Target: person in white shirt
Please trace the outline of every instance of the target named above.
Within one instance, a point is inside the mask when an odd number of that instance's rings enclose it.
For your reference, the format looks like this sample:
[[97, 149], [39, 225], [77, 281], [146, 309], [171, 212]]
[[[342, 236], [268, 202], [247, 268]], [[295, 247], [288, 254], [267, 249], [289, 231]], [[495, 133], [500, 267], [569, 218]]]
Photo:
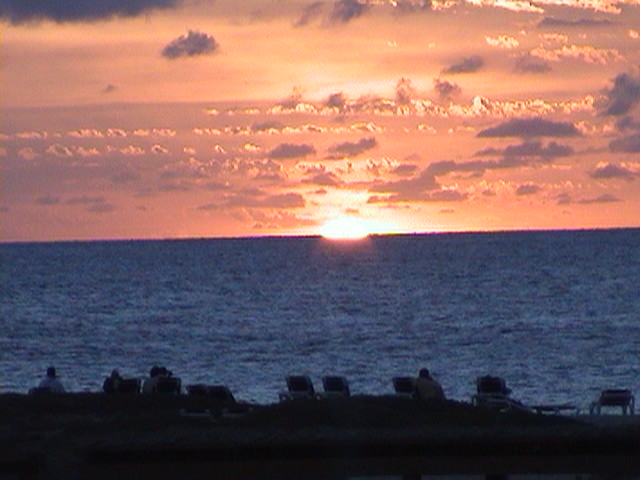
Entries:
[[65, 389], [62, 383], [57, 376], [56, 369], [53, 367], [49, 367], [46, 372], [46, 376], [40, 383], [38, 386], [39, 389], [48, 389], [52, 393], [65, 393]]
[[442, 386], [434, 379], [430, 376], [429, 370], [425, 368], [420, 370], [419, 375], [416, 381], [416, 390], [418, 397], [425, 400], [432, 399], [436, 399], [445, 400], [445, 395]]

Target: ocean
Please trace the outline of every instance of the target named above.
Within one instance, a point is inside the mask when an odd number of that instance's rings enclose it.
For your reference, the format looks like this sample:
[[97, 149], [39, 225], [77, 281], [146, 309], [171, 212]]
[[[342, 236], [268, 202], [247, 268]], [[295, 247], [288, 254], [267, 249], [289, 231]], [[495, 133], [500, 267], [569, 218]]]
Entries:
[[617, 230], [475, 233], [375, 236], [362, 241], [338, 242], [316, 237], [38, 243], [0, 245], [0, 392], [26, 392], [38, 383], [48, 365], [54, 365], [68, 391], [100, 391], [104, 377], [117, 367], [123, 376], [145, 377], [152, 365], [164, 365], [186, 385], [196, 383], [227, 384], [238, 399], [267, 404], [277, 402], [288, 374], [309, 374], [319, 390], [322, 375], [337, 374], [347, 376], [353, 394], [392, 394], [392, 376], [415, 375], [425, 366], [441, 382], [448, 397], [469, 402], [478, 376], [489, 374], [504, 377], [514, 397], [528, 404], [570, 402], [584, 410], [603, 388], [628, 388], [640, 395], [640, 229]]

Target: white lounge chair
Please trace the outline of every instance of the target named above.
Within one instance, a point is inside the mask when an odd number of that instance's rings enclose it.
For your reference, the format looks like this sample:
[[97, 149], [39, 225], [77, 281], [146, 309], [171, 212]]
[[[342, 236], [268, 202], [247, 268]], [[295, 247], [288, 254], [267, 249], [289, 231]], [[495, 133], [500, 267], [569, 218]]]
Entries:
[[398, 395], [410, 398], [415, 398], [416, 392], [416, 380], [414, 377], [401, 376], [397, 377], [393, 377], [392, 381], [395, 393]]
[[279, 393], [280, 401], [303, 399], [316, 399], [317, 397], [312, 381], [308, 375], [292, 375], [286, 377], [287, 391]]
[[507, 388], [505, 380], [500, 377], [487, 375], [476, 378], [476, 394], [472, 396], [471, 402], [474, 405], [493, 408], [500, 410], [510, 410], [514, 409], [521, 410], [531, 410], [518, 401], [510, 397], [511, 390]]
[[346, 378], [342, 376], [324, 376], [322, 380], [324, 392], [320, 395], [323, 397], [350, 397], [350, 390], [349, 385]]
[[181, 382], [180, 378], [174, 377], [162, 377], [158, 379], [158, 380], [153, 390], [153, 393], [168, 394], [181, 394]]
[[623, 415], [634, 415], [635, 411], [635, 398], [629, 389], [607, 389], [602, 391], [598, 399], [593, 402], [590, 407], [590, 413], [600, 415], [603, 407], [621, 407]]

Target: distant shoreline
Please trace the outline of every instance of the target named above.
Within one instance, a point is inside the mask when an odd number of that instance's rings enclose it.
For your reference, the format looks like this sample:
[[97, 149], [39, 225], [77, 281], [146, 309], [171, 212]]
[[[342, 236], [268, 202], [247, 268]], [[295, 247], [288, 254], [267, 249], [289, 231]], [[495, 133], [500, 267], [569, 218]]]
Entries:
[[[24, 241], [4, 240], [0, 239], [0, 246], [19, 245], [75, 244], [95, 243], [160, 242], [214, 241], [276, 239], [311, 239], [322, 240], [322, 236], [318, 234], [298, 234], [267, 235], [227, 236], [205, 237], [172, 237], [128, 238], [102, 238], [86, 239], [78, 238]], [[640, 231], [640, 226], [633, 227], [625, 226], [618, 227], [583, 227], [536, 229], [522, 229], [472, 230], [429, 231], [415, 232], [381, 233], [370, 234], [367, 238], [381, 238], [430, 236], [465, 235], [519, 234], [571, 233], [633, 231]], [[343, 243], [344, 241], [327, 240], [328, 242]], [[347, 243], [354, 242], [347, 239]], [[355, 244], [361, 241], [356, 239]]]

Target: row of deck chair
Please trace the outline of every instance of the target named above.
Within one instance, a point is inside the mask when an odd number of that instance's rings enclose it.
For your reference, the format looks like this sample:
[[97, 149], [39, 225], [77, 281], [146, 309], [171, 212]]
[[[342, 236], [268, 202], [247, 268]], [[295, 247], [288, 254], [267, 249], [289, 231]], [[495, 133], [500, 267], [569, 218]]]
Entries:
[[[506, 385], [503, 378], [491, 376], [481, 376], [476, 381], [476, 388], [477, 392], [472, 398], [472, 404], [504, 410], [521, 410], [534, 411], [538, 413], [553, 413], [558, 414], [564, 411], [573, 411], [578, 414], [578, 408], [571, 404], [547, 405], [525, 405], [521, 402], [510, 397], [511, 390]], [[602, 391], [597, 399], [590, 404], [590, 414], [602, 414], [602, 407], [620, 407], [623, 415], [634, 415], [635, 405], [635, 398], [629, 389], [607, 389]]]
[[322, 376], [323, 392], [316, 392], [311, 379], [308, 375], [292, 375], [286, 377], [287, 390], [279, 393], [279, 397], [280, 401], [285, 401], [299, 399], [311, 399], [333, 397], [349, 397], [351, 393], [347, 379], [342, 376]]
[[[113, 390], [106, 393], [121, 394], [137, 394], [141, 393], [142, 381], [138, 378], [125, 378], [127, 379], [122, 379], [114, 385]], [[181, 379], [176, 377], [164, 377], [158, 379], [153, 391], [153, 393], [177, 394], [181, 393]]]
[[[511, 392], [503, 378], [487, 375], [476, 378], [476, 392], [471, 399], [471, 404], [503, 410], [532, 410], [541, 413], [557, 413], [568, 410], [578, 411], [575, 406], [570, 404], [554, 405], [526, 405], [510, 396]], [[330, 375], [322, 377], [323, 392], [317, 392], [310, 377], [306, 375], [291, 375], [286, 377], [287, 390], [279, 393], [280, 401], [299, 399], [311, 399], [337, 397], [349, 397], [351, 393], [348, 381], [344, 376]], [[602, 391], [599, 397], [590, 404], [590, 414], [600, 414], [605, 407], [619, 407], [625, 415], [635, 413], [635, 398], [629, 389], [608, 389]], [[187, 394], [207, 397], [226, 405], [238, 404], [230, 390], [226, 385], [211, 385], [197, 384], [187, 386]], [[399, 376], [392, 379], [393, 387], [396, 394], [404, 397], [416, 398], [416, 378], [408, 376]], [[181, 394], [181, 380], [176, 377], [159, 378], [154, 392], [165, 394]], [[122, 394], [140, 394], [141, 386], [140, 378], [121, 379], [115, 393]]]

